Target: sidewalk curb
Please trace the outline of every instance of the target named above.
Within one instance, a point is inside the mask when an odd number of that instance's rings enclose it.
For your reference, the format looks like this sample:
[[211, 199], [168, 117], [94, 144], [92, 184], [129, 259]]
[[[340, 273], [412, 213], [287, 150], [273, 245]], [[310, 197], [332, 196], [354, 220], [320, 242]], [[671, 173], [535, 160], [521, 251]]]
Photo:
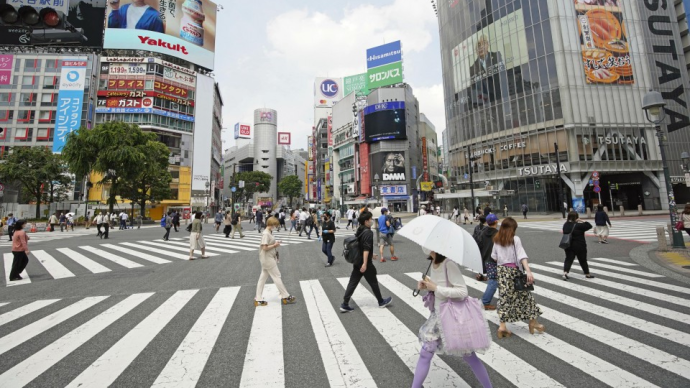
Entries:
[[654, 272], [665, 276], [686, 284], [690, 285], [690, 275], [686, 275], [678, 272], [658, 262], [659, 261], [651, 256], [656, 256], [656, 250], [658, 247], [658, 243], [651, 243], [638, 246], [630, 251], [630, 257], [632, 261]]

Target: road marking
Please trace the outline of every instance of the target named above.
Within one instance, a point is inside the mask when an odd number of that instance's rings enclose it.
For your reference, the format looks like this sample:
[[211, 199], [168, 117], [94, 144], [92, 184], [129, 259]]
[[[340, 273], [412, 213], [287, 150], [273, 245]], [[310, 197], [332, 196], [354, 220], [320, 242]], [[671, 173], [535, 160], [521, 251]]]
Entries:
[[199, 290], [182, 290], [174, 294], [103, 354], [70, 383], [67, 387], [109, 387], [117, 378], [161, 330], [167, 325]]
[[300, 281], [300, 285], [308, 312], [311, 324], [329, 382], [331, 387], [344, 387], [365, 388], [377, 386], [373, 378], [368, 371], [355, 346], [339, 318], [325, 292], [318, 280], [311, 280], [307, 281]]
[[25, 386], [85, 343], [146, 300], [155, 293], [144, 293], [131, 295], [117, 304], [72, 331], [29, 357], [2, 374], [0, 378], [7, 386]]
[[43, 318], [23, 327], [20, 329], [1, 338], [0, 339], [0, 355], [25, 342], [49, 329], [53, 328], [59, 324], [108, 298], [108, 296], [100, 296], [98, 297], [90, 297], [82, 299], [75, 303]]
[[21, 280], [10, 281], [9, 276], [11, 272], [12, 265], [14, 257], [13, 253], [4, 253], [4, 259], [5, 279], [7, 287], [12, 286], [27, 284], [31, 283], [30, 278], [25, 269], [20, 275], [23, 279]]
[[222, 328], [239, 292], [240, 287], [220, 288], [177, 349], [151, 387], [163, 387], [186, 387], [195, 388]]
[[661, 278], [665, 276], [654, 273], [646, 272], [635, 270], [624, 268], [619, 267], [621, 266], [610, 265], [598, 263], [589, 263], [590, 267], [610, 269], [610, 270], [622, 272], [652, 278]]
[[127, 242], [124, 242], [119, 245], [124, 245], [132, 247], [143, 250], [152, 252], [170, 257], [183, 260], [187, 260], [189, 255], [180, 254], [173, 252], [166, 251], [161, 249], [139, 244]]
[[[240, 251], [218, 248], [210, 247], [207, 243], [205, 248], [207, 252], [210, 251], [226, 253], [230, 254], [237, 253]], [[179, 242], [173, 241], [169, 241], [166, 243], [181, 246], [189, 246], [189, 243]]]
[[160, 258], [156, 256], [151, 255], [128, 249], [126, 248], [111, 244], [101, 244], [102, 247], [108, 248], [137, 257], [138, 258], [152, 262], [158, 264], [163, 264], [170, 263], [170, 261], [165, 259]]
[[[520, 358], [494, 342], [485, 354], [477, 354], [478, 357], [487, 365], [505, 377], [508, 381], [521, 383], [519, 385], [528, 386], [534, 388], [541, 387], [545, 388], [556, 387], [563, 387], [563, 385], [554, 380]], [[429, 309], [425, 307], [421, 297], [414, 298], [409, 288], [389, 275], [379, 275], [377, 278], [379, 282], [418, 313], [426, 318], [430, 315]], [[506, 368], [505, 365], [510, 365], [510, 368]]]
[[244, 246], [240, 246], [234, 243], [230, 243], [230, 242], [225, 243], [215, 242], [214, 240], [206, 239], [205, 242], [207, 246], [212, 246], [224, 248], [229, 247], [229, 248], [238, 249], [244, 251], [255, 251], [258, 249], [256, 248], [251, 248]]
[[44, 267], [53, 278], [57, 279], [76, 276], [72, 272], [61, 264], [54, 258], [43, 250], [39, 250], [37, 251], [33, 251], [33, 254]]
[[79, 248], [93, 253], [105, 259], [113, 262], [127, 268], [133, 268], [142, 267], [143, 265], [137, 263], [119, 256], [110, 253], [100, 249], [94, 247], [88, 246], [80, 246]]
[[79, 264], [84, 267], [88, 270], [93, 273], [100, 273], [112, 271], [110, 269], [85, 256], [80, 253], [68, 248], [58, 248], [57, 251], [62, 253]]
[[602, 261], [603, 262], [619, 265], [633, 267], [638, 266], [638, 264], [617, 260], [610, 259], [606, 258], [589, 258], [588, 260]]
[[9, 304], [9, 302], [0, 302], [0, 307], [2, 307]]
[[11, 311], [4, 314], [0, 315], [0, 326], [22, 317], [52, 304], [60, 300], [61, 299], [50, 299], [48, 300], [43, 300], [35, 301]]
[[258, 388], [271, 387], [285, 387], [283, 350], [282, 305], [277, 288], [274, 284], [267, 284], [264, 289], [264, 299], [268, 302], [268, 306], [256, 307], [244, 361], [240, 384], [240, 388], [254, 387]]
[[[527, 322], [510, 323], [510, 329], [514, 335], [565, 362], [612, 387], [656, 387], [655, 385], [592, 354], [584, 351], [548, 333], [533, 335], [529, 333]], [[468, 287], [484, 292], [486, 284], [479, 282], [465, 275], [464, 279]], [[487, 314], [487, 319], [499, 326], [500, 320], [496, 314]], [[410, 277], [416, 280], [420, 279], [422, 274], [418, 273], [406, 273]], [[587, 329], [591, 330], [593, 326], [587, 323]], [[551, 315], [551, 309], [548, 314]]]
[[[374, 296], [363, 286], [358, 286], [353, 296], [358, 307], [407, 367], [413, 374], [419, 357], [420, 347], [417, 335], [411, 331], [390, 311], [386, 308], [380, 308]], [[462, 379], [458, 374], [439, 357], [432, 357], [430, 370], [425, 382], [425, 386], [432, 387], [456, 387], [470, 388], [469, 384]], [[341, 285], [346, 289], [349, 278], [337, 278]]]
[[[170, 250], [183, 251], [189, 253], [190, 249], [188, 248], [189, 244], [183, 244], [188, 247], [182, 247], [170, 244], [165, 243], [161, 243], [146, 241], [139, 241], [139, 243], [141, 243], [153, 246], [170, 249]], [[209, 256], [217, 256], [220, 254], [207, 252], [206, 255]]]

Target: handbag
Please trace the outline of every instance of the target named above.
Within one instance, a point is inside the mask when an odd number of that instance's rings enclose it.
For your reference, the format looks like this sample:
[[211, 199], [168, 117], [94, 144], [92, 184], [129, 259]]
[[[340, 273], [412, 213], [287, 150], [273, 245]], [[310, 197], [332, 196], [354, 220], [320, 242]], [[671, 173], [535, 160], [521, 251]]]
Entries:
[[[490, 347], [492, 340], [488, 323], [485, 317], [484, 307], [479, 300], [468, 296], [462, 300], [450, 298], [440, 304], [439, 318], [442, 330], [442, 336], [445, 350], [455, 353], [468, 354], [472, 352], [482, 353]], [[446, 279], [446, 284], [450, 286], [447, 270], [447, 265], [444, 263]]]
[[516, 249], [514, 244], [514, 250], [516, 259], [516, 263], [518, 266], [519, 275], [516, 276], [513, 280], [514, 287], [515, 291], [534, 291], [534, 284], [528, 284], [527, 278], [527, 274], [521, 270], [520, 271], [520, 266], [518, 262], [518, 258]]
[[575, 228], [575, 224], [573, 228], [569, 234], [565, 234], [563, 235], [559, 244], [559, 248], [563, 249], [565, 250], [570, 248], [572, 234]]
[[684, 229], [684, 222], [682, 220], [678, 220], [675, 225], [675, 229], [678, 231], [683, 231]]
[[186, 231], [188, 232], [191, 232], [192, 228], [192, 223], [191, 223], [186, 227]]

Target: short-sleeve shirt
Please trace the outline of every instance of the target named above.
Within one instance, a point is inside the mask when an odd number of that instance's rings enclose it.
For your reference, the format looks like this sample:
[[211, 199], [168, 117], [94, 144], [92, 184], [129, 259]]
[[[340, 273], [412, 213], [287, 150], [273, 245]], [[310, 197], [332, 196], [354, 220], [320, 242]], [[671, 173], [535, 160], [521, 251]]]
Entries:
[[[278, 249], [274, 248], [269, 250], [260, 249], [259, 253], [259, 257], [261, 265], [263, 269], [270, 269], [277, 265], [276, 256], [277, 250]], [[275, 239], [270, 230], [266, 229], [262, 234], [261, 245], [271, 245], [275, 244]]]

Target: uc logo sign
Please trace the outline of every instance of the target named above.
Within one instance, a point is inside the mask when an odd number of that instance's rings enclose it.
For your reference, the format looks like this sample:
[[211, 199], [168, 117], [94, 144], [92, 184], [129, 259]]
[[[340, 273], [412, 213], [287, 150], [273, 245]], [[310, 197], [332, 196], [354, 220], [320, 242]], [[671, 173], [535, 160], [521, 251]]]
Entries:
[[339, 89], [338, 84], [334, 81], [330, 79], [328, 79], [323, 81], [320, 87], [321, 93], [325, 96], [331, 98], [337, 95]]
[[71, 82], [74, 82], [78, 80], [79, 78], [79, 73], [76, 71], [71, 71], [67, 73], [67, 80]]

